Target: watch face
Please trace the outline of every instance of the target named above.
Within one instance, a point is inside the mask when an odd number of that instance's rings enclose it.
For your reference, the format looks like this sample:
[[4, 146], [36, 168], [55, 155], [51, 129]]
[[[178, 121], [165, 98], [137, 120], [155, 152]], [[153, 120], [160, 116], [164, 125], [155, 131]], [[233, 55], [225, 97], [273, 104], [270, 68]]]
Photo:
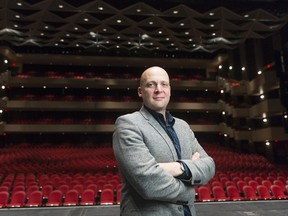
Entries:
[[185, 171], [184, 165], [181, 163], [180, 162], [180, 167], [182, 171]]

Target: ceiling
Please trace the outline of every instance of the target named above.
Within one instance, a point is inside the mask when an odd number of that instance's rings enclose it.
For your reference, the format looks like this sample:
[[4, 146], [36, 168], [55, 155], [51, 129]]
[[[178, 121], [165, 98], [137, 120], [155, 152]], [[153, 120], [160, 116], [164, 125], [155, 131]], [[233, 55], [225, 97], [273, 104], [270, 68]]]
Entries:
[[17, 53], [32, 53], [67, 54], [100, 56], [180, 57], [214, 57], [219, 53], [234, 49], [247, 40], [252, 39], [265, 39], [285, 26], [288, 20], [288, 3], [283, 0], [200, 0], [149, 0], [145, 1], [93, 0], [0, 0], [0, 46], [8, 46]]

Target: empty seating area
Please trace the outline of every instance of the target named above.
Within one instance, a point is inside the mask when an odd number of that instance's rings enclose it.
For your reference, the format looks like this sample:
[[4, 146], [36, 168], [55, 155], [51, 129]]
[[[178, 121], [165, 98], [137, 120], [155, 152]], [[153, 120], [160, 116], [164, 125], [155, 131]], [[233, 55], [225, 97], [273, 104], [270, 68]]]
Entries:
[[54, 148], [43, 145], [37, 147], [26, 144], [21, 144], [14, 147], [1, 149], [0, 158], [0, 165], [1, 169], [0, 180], [0, 204], [1, 208], [10, 207], [61, 206], [78, 205], [94, 205], [115, 204], [120, 203], [120, 194], [121, 184], [112, 150], [111, 148], [105, 147], [88, 148], [82, 147], [72, 147], [67, 144], [60, 145]]
[[288, 199], [288, 170], [280, 167], [280, 168], [273, 164], [263, 157], [259, 155], [245, 154], [241, 154], [216, 146], [208, 145], [204, 147], [213, 158], [216, 164], [217, 171], [214, 177], [207, 184], [196, 188], [196, 201], [200, 202], [231, 201], [242, 201], [261, 200], [284, 199]]
[[[112, 149], [108, 144], [98, 145], [73, 145], [66, 143], [58, 144], [55, 146], [43, 143], [36, 145], [25, 143], [20, 143], [2, 148], [0, 154], [0, 205], [2, 208], [15, 207], [38, 207], [94, 205], [114, 205], [120, 203], [120, 195], [121, 183]], [[216, 175], [205, 185], [196, 187], [196, 202], [212, 202], [287, 199], [287, 181], [288, 171], [278, 168], [261, 156], [257, 155], [251, 155], [239, 154], [216, 145], [207, 144], [203, 146], [214, 159], [217, 169]]]
[[[24, 68], [23, 72], [14, 74], [12, 75], [21, 78], [40, 77], [44, 77], [54, 79], [62, 79], [64, 78], [79, 79], [129, 79], [138, 80], [140, 76], [142, 71], [137, 68], [133, 69], [132, 67], [128, 69], [124, 68], [116, 70], [114, 68], [100, 67], [95, 68], [82, 66], [78, 68], [75, 66], [71, 67], [71, 70], [69, 70], [69, 66], [61, 67], [62, 66], [55, 67], [57, 66], [43, 68], [39, 65], [31, 65]], [[172, 71], [170, 76], [172, 81], [187, 80], [203, 80], [207, 79], [206, 76], [205, 71], [201, 70], [197, 71], [195, 68], [192, 72], [190, 69], [180, 74], [179, 71]]]

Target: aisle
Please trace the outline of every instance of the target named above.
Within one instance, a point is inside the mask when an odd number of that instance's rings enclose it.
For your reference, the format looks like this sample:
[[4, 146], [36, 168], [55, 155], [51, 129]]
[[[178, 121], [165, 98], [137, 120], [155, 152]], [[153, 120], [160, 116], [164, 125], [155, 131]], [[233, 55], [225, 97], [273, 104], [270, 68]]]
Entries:
[[[246, 201], [232, 202], [214, 202], [196, 203], [197, 216], [288, 216], [288, 200], [275, 200], [271, 201], [252, 201], [244, 202]], [[0, 209], [0, 216], [119, 216], [119, 205], [110, 206], [112, 205], [106, 206], [84, 206], [62, 207], [22, 208]]]

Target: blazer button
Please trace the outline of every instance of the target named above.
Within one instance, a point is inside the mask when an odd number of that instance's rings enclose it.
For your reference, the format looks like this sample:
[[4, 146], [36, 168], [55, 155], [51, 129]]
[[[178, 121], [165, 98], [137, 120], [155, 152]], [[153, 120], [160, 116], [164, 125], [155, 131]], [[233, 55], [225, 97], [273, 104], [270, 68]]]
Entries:
[[184, 210], [183, 209], [183, 207], [179, 206], [178, 209], [180, 211]]

